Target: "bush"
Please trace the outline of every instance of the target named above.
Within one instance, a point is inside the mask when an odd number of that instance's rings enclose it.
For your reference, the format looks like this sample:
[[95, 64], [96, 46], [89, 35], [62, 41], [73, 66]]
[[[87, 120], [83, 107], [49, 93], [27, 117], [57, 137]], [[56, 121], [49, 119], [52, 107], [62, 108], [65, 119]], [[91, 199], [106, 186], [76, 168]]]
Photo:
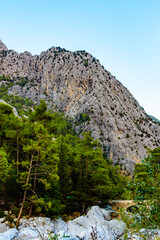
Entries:
[[88, 67], [88, 61], [84, 61], [84, 66], [87, 67]]
[[1, 208], [0, 211], [0, 218], [6, 217], [5, 216], [5, 214], [3, 210]]
[[126, 214], [122, 214], [122, 219], [126, 222], [128, 227], [131, 228], [136, 231], [142, 228], [155, 228], [160, 226], [160, 201], [159, 203], [160, 195], [160, 148], [156, 148], [153, 150], [148, 150], [149, 155], [143, 160], [141, 164], [137, 164], [135, 167], [134, 175], [130, 183], [129, 182], [129, 187], [132, 192], [132, 199], [134, 199], [138, 206], [138, 210], [137, 212], [130, 215]]
[[130, 136], [127, 132], [126, 137], [126, 138], [130, 138]]

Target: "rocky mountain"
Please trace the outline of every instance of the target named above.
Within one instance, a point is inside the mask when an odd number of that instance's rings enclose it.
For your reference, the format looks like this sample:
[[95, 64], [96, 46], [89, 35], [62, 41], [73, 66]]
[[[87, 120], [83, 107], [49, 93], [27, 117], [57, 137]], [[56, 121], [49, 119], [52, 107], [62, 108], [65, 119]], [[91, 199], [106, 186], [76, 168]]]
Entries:
[[160, 123], [160, 120], [155, 117], [151, 115], [148, 116], [154, 121]]
[[[77, 121], [75, 125], [76, 130], [79, 134], [83, 131], [91, 131], [94, 138], [98, 138], [108, 158], [112, 159], [116, 165], [118, 163], [125, 172], [132, 173], [134, 168], [134, 164], [141, 161], [146, 153], [146, 147], [154, 148], [160, 145], [160, 126], [149, 117], [129, 91], [113, 76], [101, 65], [99, 61], [90, 54], [83, 51], [79, 51], [71, 52], [59, 47], [53, 47], [44, 52], [39, 55], [32, 56], [30, 52], [18, 53], [13, 50], [8, 50], [1, 40], [0, 43], [0, 76], [5, 75], [6, 79], [12, 79], [14, 80], [7, 93], [21, 96], [22, 98], [27, 97], [38, 103], [40, 99], [44, 99], [50, 108], [57, 108], [63, 111]], [[7, 84], [5, 79], [1, 84]], [[85, 116], [86, 120], [82, 117]]]

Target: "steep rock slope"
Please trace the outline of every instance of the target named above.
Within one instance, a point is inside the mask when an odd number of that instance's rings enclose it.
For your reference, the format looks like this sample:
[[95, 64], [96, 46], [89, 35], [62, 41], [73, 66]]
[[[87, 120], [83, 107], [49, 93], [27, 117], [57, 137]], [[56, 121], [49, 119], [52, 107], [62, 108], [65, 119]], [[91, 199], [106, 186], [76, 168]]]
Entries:
[[81, 51], [71, 52], [64, 49], [53, 47], [37, 56], [32, 56], [29, 52], [19, 53], [12, 50], [8, 50], [6, 46], [0, 40], [0, 75], [8, 76], [14, 80], [14, 84], [9, 90], [9, 94], [13, 94], [32, 99], [37, 104], [41, 98], [45, 100], [50, 108], [57, 108], [62, 110], [68, 115], [78, 120], [81, 113], [87, 113], [90, 117], [90, 121], [84, 122], [76, 126], [76, 132], [87, 131], [91, 131], [94, 138], [99, 138], [107, 157], [113, 159], [114, 163], [120, 165], [122, 169], [132, 174], [134, 168], [134, 164], [140, 161], [146, 153], [146, 147], [153, 148], [160, 145], [160, 128], [159, 124], [155, 122], [147, 115], [133, 96], [119, 81], [101, 66], [98, 60], [88, 53]]

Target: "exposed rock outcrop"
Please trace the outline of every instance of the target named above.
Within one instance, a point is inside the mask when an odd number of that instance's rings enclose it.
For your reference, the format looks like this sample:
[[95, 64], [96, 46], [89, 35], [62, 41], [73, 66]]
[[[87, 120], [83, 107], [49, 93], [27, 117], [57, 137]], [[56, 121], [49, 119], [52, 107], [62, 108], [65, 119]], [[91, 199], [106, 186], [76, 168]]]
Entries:
[[[15, 228], [11, 229], [7, 229], [4, 233], [0, 233], [0, 240], [29, 240], [33, 239], [38, 240], [43, 240], [54, 239], [65, 240], [66, 238], [69, 240], [79, 240], [77, 239], [92, 240], [96, 239], [99, 240], [120, 240], [124, 239], [124, 233], [127, 233], [128, 237], [127, 239], [136, 239], [143, 240], [144, 238], [141, 236], [145, 236], [146, 240], [152, 240], [159, 239], [160, 233], [160, 229], [142, 229], [137, 233], [132, 234], [126, 227], [125, 223], [117, 219], [111, 219], [110, 215], [110, 220], [106, 220], [105, 217], [107, 209], [104, 216], [103, 211], [105, 209], [101, 209], [97, 206], [93, 206], [88, 212], [86, 216], [81, 216], [71, 221], [65, 222], [60, 218], [57, 220], [51, 220], [50, 218], [40, 217], [35, 217], [28, 219], [22, 218], [20, 222], [20, 226], [18, 228], [18, 232]], [[0, 226], [4, 224], [0, 218]]]
[[0, 40], [0, 51], [8, 51], [8, 50], [5, 44]]
[[22, 98], [27, 97], [38, 103], [40, 99], [44, 99], [50, 108], [57, 108], [62, 110], [71, 117], [78, 119], [81, 113], [89, 114], [91, 120], [76, 126], [76, 132], [87, 131], [91, 131], [93, 137], [99, 139], [108, 158], [112, 159], [115, 164], [119, 164], [124, 171], [132, 173], [134, 168], [134, 164], [141, 161], [146, 153], [145, 145], [150, 148], [154, 148], [160, 145], [160, 126], [149, 117], [129, 91], [113, 76], [101, 66], [98, 60], [88, 53], [81, 51], [71, 52], [64, 49], [53, 47], [37, 56], [32, 56], [30, 52], [18, 53], [12, 50], [8, 50], [4, 44], [0, 41], [0, 75], [10, 76], [11, 79], [14, 79], [14, 84], [9, 90], [9, 94], [13, 94], [21, 96]]

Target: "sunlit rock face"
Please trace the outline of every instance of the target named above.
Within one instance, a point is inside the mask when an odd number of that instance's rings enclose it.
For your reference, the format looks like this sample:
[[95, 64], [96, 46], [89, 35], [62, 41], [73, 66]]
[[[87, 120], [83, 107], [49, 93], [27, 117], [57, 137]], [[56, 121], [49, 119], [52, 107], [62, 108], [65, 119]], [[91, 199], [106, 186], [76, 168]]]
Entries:
[[8, 50], [5, 44], [0, 40], [0, 51], [8, 51]]
[[[32, 99], [35, 103], [39, 103], [40, 99], [44, 99], [49, 107], [55, 109], [60, 109], [73, 118], [78, 119], [81, 113], [85, 113], [90, 116], [90, 120], [76, 126], [76, 132], [91, 131], [94, 138], [98, 138], [108, 158], [113, 160], [114, 163], [120, 165], [121, 169], [128, 173], [132, 173], [134, 169], [134, 165], [142, 160], [146, 152], [146, 147], [154, 148], [160, 145], [160, 127], [158, 123], [152, 121], [129, 91], [113, 76], [102, 66], [98, 60], [88, 53], [81, 51], [71, 52], [64, 49], [53, 47], [39, 55], [32, 56], [30, 52], [18, 53], [12, 50], [8, 50], [6, 46], [0, 40], [0, 75], [8, 76], [14, 80], [14, 84], [9, 90], [9, 94], [13, 94]], [[23, 84], [18, 84], [20, 82]]]

